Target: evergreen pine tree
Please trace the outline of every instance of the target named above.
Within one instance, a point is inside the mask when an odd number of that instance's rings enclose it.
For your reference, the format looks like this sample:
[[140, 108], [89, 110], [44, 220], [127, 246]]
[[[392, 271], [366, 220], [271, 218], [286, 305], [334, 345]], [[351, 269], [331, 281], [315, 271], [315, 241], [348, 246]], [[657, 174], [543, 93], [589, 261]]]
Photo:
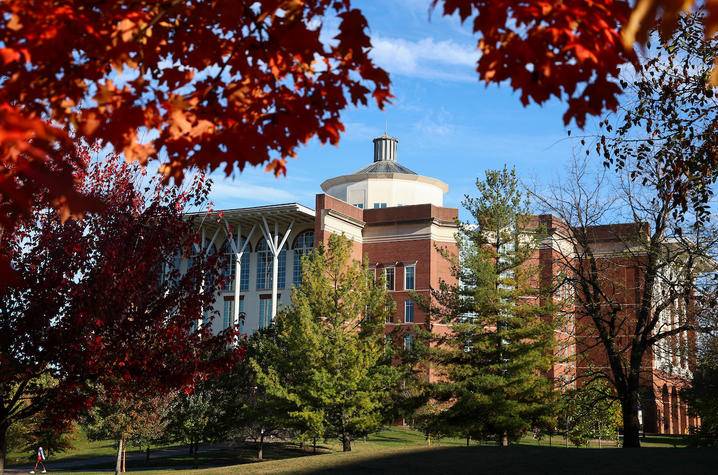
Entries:
[[261, 366], [257, 360], [252, 362], [258, 381], [269, 395], [288, 401], [294, 407], [288, 413], [290, 424], [305, 433], [304, 438], [336, 437], [342, 441], [344, 451], [351, 451], [351, 439], [376, 430], [380, 427], [387, 397], [396, 385], [383, 366], [390, 363], [384, 358], [384, 323], [388, 315], [393, 314], [394, 305], [382, 280], [377, 280], [367, 266], [350, 259], [351, 242], [343, 236], [331, 235], [326, 248], [321, 245], [310, 255], [303, 257], [303, 276], [301, 285], [293, 289], [290, 307], [277, 314], [275, 348], [269, 349], [270, 358]]
[[432, 385], [432, 398], [449, 404], [437, 416], [442, 427], [452, 427], [457, 435], [468, 437], [492, 434], [503, 447], [532, 427], [551, 424], [555, 396], [552, 382], [545, 375], [553, 360], [555, 304], [539, 290], [538, 246], [541, 235], [529, 212], [527, 196], [522, 191], [514, 170], [507, 170], [505, 166], [503, 170], [487, 171], [485, 181], [477, 180], [478, 197], [466, 196], [463, 204], [473, 221], [459, 223], [459, 256], [444, 256], [453, 259], [452, 270], [458, 284], [441, 283], [439, 288], [433, 291], [432, 320], [448, 324], [451, 331], [436, 339], [436, 344], [427, 346], [429, 355], [441, 375], [440, 382]]

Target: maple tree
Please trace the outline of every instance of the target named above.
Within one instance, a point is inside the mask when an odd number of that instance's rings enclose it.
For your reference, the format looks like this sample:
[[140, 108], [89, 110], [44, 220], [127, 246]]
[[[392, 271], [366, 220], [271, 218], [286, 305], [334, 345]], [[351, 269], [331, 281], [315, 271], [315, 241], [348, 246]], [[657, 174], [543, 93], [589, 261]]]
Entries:
[[[186, 189], [162, 186], [155, 180], [146, 180], [139, 168], [116, 157], [91, 163], [84, 173], [77, 173], [81, 192], [100, 199], [106, 204], [100, 212], [88, 213], [82, 221], [60, 219], [51, 207], [36, 207], [31, 217], [0, 237], [0, 252], [8, 258], [17, 277], [0, 289], [0, 447], [9, 425], [44, 411], [48, 420], [65, 425], [91, 406], [99, 387], [114, 388], [117, 381], [132, 385], [137, 397], [185, 387], [190, 388], [197, 375], [221, 371], [240, 355], [235, 350], [215, 359], [199, 358], [213, 348], [224, 348], [234, 337], [233, 329], [213, 336], [208, 327], [197, 323], [213, 316], [208, 310], [222, 284], [217, 257], [198, 254], [182, 272], [172, 266], [175, 256], [190, 256], [196, 237], [195, 225], [183, 217], [184, 208], [202, 203], [207, 193], [207, 182], [201, 175]], [[78, 149], [78, 160], [86, 160], [87, 147]], [[0, 470], [5, 457], [0, 455]]]
[[[266, 169], [283, 174], [287, 157], [294, 157], [297, 146], [316, 136], [323, 143], [337, 143], [343, 127], [338, 114], [350, 104], [366, 104], [372, 96], [381, 108], [390, 99], [388, 75], [367, 57], [370, 44], [365, 17], [346, 0], [267, 0], [240, 2], [231, 0], [188, 2], [179, 0], [94, 2], [86, 0], [59, 3], [49, 0], [0, 3], [3, 24], [0, 28], [0, 60], [3, 66], [0, 93], [0, 193], [3, 203], [0, 226], [10, 227], [18, 214], [29, 212], [28, 196], [41, 187], [47, 190], [49, 199], [64, 217], [86, 210], [72, 173], [73, 164], [58, 151], [58, 145], [68, 141], [68, 130], [90, 142], [109, 144], [130, 161], [146, 164], [149, 159], [162, 156], [161, 172], [166, 180], [182, 181], [186, 168], [215, 169], [224, 163], [225, 173], [270, 161]], [[331, 41], [322, 40], [323, 17], [334, 14], [339, 18], [338, 33]]]
[[621, 27], [627, 23], [631, 10], [628, 0], [607, 0], [587, 2], [583, 0], [433, 0], [433, 7], [442, 6], [443, 15], [458, 14], [461, 20], [470, 24], [473, 31], [479, 36], [478, 47], [481, 54], [477, 64], [477, 73], [487, 84], [508, 81], [514, 90], [519, 90], [521, 103], [527, 106], [531, 100], [541, 105], [552, 97], [567, 101], [568, 107], [563, 119], [567, 125], [572, 119], [582, 128], [588, 115], [597, 115], [606, 110], [616, 110], [621, 89], [618, 79], [621, 64], [635, 63], [636, 57], [632, 48], [625, 48], [621, 36]]
[[[29, 209], [29, 197], [38, 189], [47, 189], [47, 199], [65, 216], [82, 213], [88, 207], [72, 176], [73, 165], [57, 149], [68, 140], [68, 130], [89, 140], [110, 144], [128, 159], [144, 163], [162, 156], [162, 175], [180, 182], [189, 167], [214, 169], [223, 166], [226, 173], [267, 162], [269, 171], [285, 173], [287, 157], [295, 157], [297, 146], [316, 136], [322, 142], [336, 144], [344, 128], [339, 115], [349, 104], [366, 104], [371, 96], [381, 108], [391, 99], [388, 74], [370, 60], [366, 18], [346, 0], [184, 1], [180, 0], [93, 2], [87, 0], [59, 3], [49, 0], [0, 3], [0, 57], [3, 67], [0, 91], [0, 225], [7, 227]], [[480, 78], [497, 84], [508, 79], [526, 105], [531, 100], [541, 104], [553, 96], [568, 101], [565, 123], [574, 120], [582, 128], [587, 115], [615, 109], [620, 88], [617, 79], [620, 65], [637, 61], [632, 46], [636, 39], [643, 43], [656, 19], [664, 16], [663, 30], [674, 31], [678, 12], [691, 7], [692, 1], [640, 0], [633, 9], [627, 0], [432, 0], [445, 16], [457, 13], [478, 34], [481, 54], [477, 67]], [[325, 18], [334, 15], [339, 19], [338, 34], [330, 40], [322, 39]], [[718, 23], [715, 2], [706, 2], [709, 13], [706, 32], [710, 37]]]

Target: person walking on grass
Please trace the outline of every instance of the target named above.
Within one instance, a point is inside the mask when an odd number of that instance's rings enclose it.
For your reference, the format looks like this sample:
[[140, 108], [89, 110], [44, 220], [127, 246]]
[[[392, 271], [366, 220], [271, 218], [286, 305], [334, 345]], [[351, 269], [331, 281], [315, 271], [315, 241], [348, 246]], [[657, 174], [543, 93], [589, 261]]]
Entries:
[[47, 471], [45, 466], [43, 462], [44, 459], [45, 461], [45, 454], [43, 449], [40, 445], [37, 450], [37, 460], [34, 469], [29, 473], [34, 474], [35, 474], [38, 467], [38, 464], [42, 466], [42, 470], [43, 469], [41, 473], [46, 473]]

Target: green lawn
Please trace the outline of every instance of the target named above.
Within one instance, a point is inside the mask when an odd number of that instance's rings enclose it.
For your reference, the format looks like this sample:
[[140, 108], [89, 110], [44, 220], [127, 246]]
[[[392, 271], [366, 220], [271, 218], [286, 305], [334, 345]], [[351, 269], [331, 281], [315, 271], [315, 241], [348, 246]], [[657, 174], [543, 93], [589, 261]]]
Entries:
[[[76, 433], [76, 439], [71, 444], [76, 448], [65, 453], [49, 454], [49, 460], [54, 461], [61, 460], [80, 459], [113, 454], [115, 449], [112, 441], [96, 441], [94, 442], [88, 441], [83, 433]], [[8, 464], [23, 463], [35, 459], [34, 451], [32, 449], [25, 451], [13, 451], [8, 454]]]
[[[48, 459], [48, 463], [57, 462], [63, 462], [75, 460], [81, 460], [101, 456], [116, 455], [116, 446], [113, 440], [89, 441], [83, 432], [79, 431], [73, 436], [77, 438], [71, 442], [75, 449], [62, 453], [49, 454]], [[34, 463], [35, 459], [34, 451], [31, 449], [27, 451], [16, 451], [8, 453], [7, 462], [8, 465], [21, 464], [31, 461]], [[157, 447], [153, 446], [152, 449], [177, 447], [177, 445]], [[132, 451], [139, 452], [141, 450], [131, 448], [128, 453]]]
[[[342, 454], [340, 444], [333, 442], [320, 445], [321, 455], [312, 456], [310, 448], [302, 450], [294, 444], [286, 443], [266, 444], [263, 462], [257, 462], [255, 449], [251, 447], [200, 452], [199, 461], [201, 467], [216, 467], [200, 469], [197, 474], [206, 475], [237, 473], [360, 473], [380, 472], [391, 473], [490, 473], [543, 474], [558, 473], [615, 474], [629, 472], [657, 474], [666, 473], [711, 473], [718, 462], [718, 451], [707, 449], [689, 449], [673, 450], [674, 442], [679, 448], [686, 445], [683, 437], [660, 436], [646, 437], [644, 449], [627, 451], [613, 449], [575, 448], [565, 449], [563, 439], [554, 436], [552, 448], [548, 446], [548, 439], [538, 441], [531, 438], [524, 439], [520, 444], [506, 448], [496, 447], [493, 443], [472, 441], [468, 448], [465, 439], [447, 438], [427, 444], [422, 434], [405, 428], [394, 427], [353, 443], [352, 452]], [[176, 456], [152, 458], [148, 465], [143, 461], [128, 461], [128, 470], [142, 470], [146, 473], [177, 473], [178, 468], [186, 468], [192, 464], [192, 457], [184, 451]], [[113, 455], [112, 442], [92, 443], [85, 441], [77, 444], [78, 450], [64, 457], [55, 458], [50, 462], [73, 460], [99, 455]], [[67, 470], [98, 470], [112, 468], [112, 464], [94, 464], [90, 462]], [[52, 472], [62, 470], [49, 464]]]

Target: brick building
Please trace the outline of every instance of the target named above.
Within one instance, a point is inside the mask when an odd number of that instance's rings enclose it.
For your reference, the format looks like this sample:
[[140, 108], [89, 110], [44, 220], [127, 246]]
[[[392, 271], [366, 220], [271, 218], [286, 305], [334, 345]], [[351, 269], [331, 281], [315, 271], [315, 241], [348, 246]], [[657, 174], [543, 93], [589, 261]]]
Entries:
[[[443, 206], [443, 197], [449, 186], [439, 180], [419, 175], [397, 162], [397, 139], [386, 135], [374, 139], [374, 161], [354, 173], [329, 179], [320, 184], [324, 193], [317, 194], [314, 209], [294, 203], [224, 210], [221, 220], [203, 220], [201, 242], [196, 252], [228, 254], [226, 274], [231, 282], [216, 301], [215, 310], [223, 317], [214, 321], [214, 329], [219, 330], [239, 322], [243, 333], [250, 333], [270, 324], [281, 303], [289, 300], [292, 287], [301, 281], [301, 255], [310, 251], [318, 242], [326, 243], [331, 233], [343, 233], [353, 241], [353, 258], [367, 258], [371, 267], [386, 274], [390, 293], [396, 303], [396, 313], [387, 328], [403, 327], [403, 346], [413, 345], [412, 326], [425, 322], [425, 315], [408, 293], [414, 291], [425, 295], [443, 279], [452, 281], [449, 264], [437, 250], [437, 246], [456, 253], [455, 241], [457, 209]], [[683, 432], [690, 422], [676, 392], [691, 374], [687, 360], [678, 363], [681, 370], [672, 374], [659, 354], [651, 354], [646, 364], [646, 384], [655, 396], [644, 403], [644, 418], [647, 430], [653, 432]], [[559, 387], [571, 387], [587, 364], [604, 364], [600, 352], [595, 348], [588, 350], [586, 341], [576, 337], [577, 328], [583, 327], [586, 322], [576, 322], [573, 313], [568, 309], [566, 323], [556, 334], [558, 361], [549, 373]], [[560, 235], [567, 227], [553, 216], [543, 215], [535, 217], [550, 231], [550, 236], [542, 241], [537, 257], [541, 268], [542, 284], [555, 282], [562, 271], [559, 258], [562, 252]], [[597, 242], [608, 248], [617, 245], [608, 234], [597, 230]], [[557, 287], [556, 298], [567, 299], [572, 291], [567, 284]], [[627, 288], [636, 276], [626, 272], [613, 277], [625, 280]], [[577, 351], [586, 351], [586, 358], [575, 358]], [[243, 322], [239, 318], [240, 312], [246, 316]]]
[[[640, 415], [645, 432], [681, 434], [687, 433], [690, 427], [699, 425], [699, 420], [689, 415], [679, 393], [690, 381], [696, 362], [696, 332], [683, 332], [659, 342], [645, 352], [640, 371]], [[599, 271], [599, 284], [607, 302], [616, 302], [620, 309], [615, 320], [618, 347], [627, 347], [634, 333], [636, 316], [642, 296], [645, 258], [639, 238], [640, 232], [649, 232], [647, 224], [627, 223], [587, 227], [587, 237]], [[579, 385], [584, 378], [603, 372], [610, 374], [607, 356], [591, 318], [574, 305], [566, 309], [568, 315], [566, 328], [559, 329], [557, 351], [560, 358], [553, 375], [557, 381], [577, 381]], [[572, 256], [570, 230], [567, 225], [552, 215], [537, 216], [548, 232], [539, 250], [543, 281], [548, 282], [565, 271], [564, 261]], [[686, 310], [685, 304], [680, 299], [660, 312], [656, 331], [670, 331], [692, 318]], [[576, 289], [559, 289], [556, 296], [562, 299], [576, 295]], [[679, 272], [680, 263], [665, 268], [670, 272]], [[652, 305], [658, 305], [659, 299], [654, 295]], [[581, 265], [574, 260], [571, 265]], [[659, 285], [656, 292], [662, 291]]]

